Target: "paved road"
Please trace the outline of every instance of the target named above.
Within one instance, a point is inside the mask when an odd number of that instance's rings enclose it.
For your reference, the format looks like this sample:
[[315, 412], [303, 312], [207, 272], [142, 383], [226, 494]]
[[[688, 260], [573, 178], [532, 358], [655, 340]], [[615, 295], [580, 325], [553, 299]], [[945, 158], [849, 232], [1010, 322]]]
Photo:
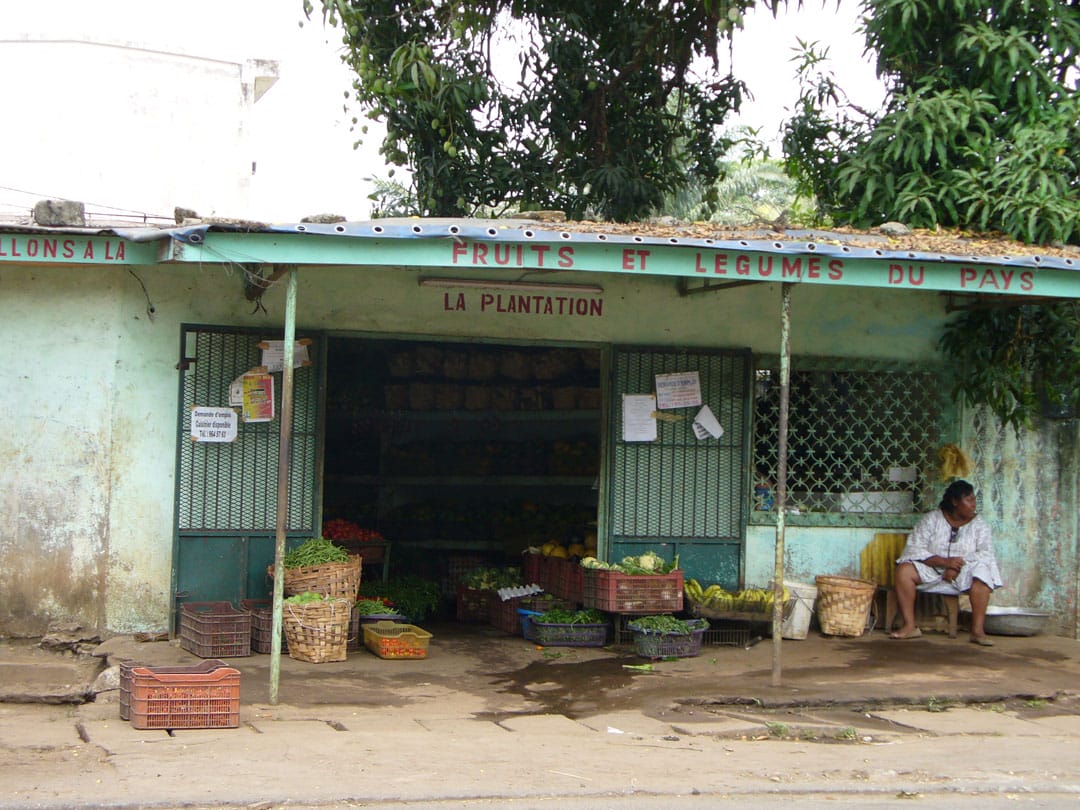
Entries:
[[91, 703], [79, 707], [0, 704], [0, 808], [125, 807], [356, 807], [410, 801], [432, 807], [464, 806], [555, 807], [628, 807], [705, 806], [720, 799], [790, 799], [868, 803], [919, 797], [951, 802], [967, 796], [1039, 800], [1037, 806], [1075, 806], [1080, 800], [1080, 708], [1062, 705], [908, 706], [862, 711], [806, 708], [779, 710], [681, 708], [656, 719], [630, 709], [576, 720], [548, 713], [483, 721], [459, 701], [445, 700], [445, 712], [376, 709], [338, 705], [323, 710], [282, 705], [245, 707], [241, 727], [227, 730], [138, 731], [118, 719], [114, 703]]

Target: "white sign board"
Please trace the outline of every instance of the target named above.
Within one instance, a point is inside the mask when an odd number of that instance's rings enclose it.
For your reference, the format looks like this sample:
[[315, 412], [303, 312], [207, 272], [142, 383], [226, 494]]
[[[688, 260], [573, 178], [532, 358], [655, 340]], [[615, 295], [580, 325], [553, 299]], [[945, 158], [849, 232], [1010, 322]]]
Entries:
[[694, 420], [692, 427], [696, 437], [700, 440], [711, 438], [718, 439], [722, 437], [724, 432], [723, 428], [711, 410], [708, 405], [704, 405], [698, 413]]
[[623, 440], [627, 442], [650, 442], [657, 440], [657, 421], [654, 415], [656, 408], [656, 398], [652, 395], [628, 395], [624, 394], [622, 404], [623, 428]]
[[656, 384], [657, 406], [660, 410], [700, 406], [702, 402], [699, 373], [696, 371], [655, 375]]
[[[264, 341], [258, 344], [262, 351], [261, 364], [270, 372], [279, 372], [284, 370], [284, 341], [272, 340], [274, 341]], [[308, 341], [294, 341], [293, 352], [294, 358], [293, 367], [295, 368], [310, 365]]]
[[236, 411], [230, 408], [195, 406], [191, 411], [190, 436], [193, 441], [202, 442], [232, 442], [236, 440], [238, 427], [238, 415]]

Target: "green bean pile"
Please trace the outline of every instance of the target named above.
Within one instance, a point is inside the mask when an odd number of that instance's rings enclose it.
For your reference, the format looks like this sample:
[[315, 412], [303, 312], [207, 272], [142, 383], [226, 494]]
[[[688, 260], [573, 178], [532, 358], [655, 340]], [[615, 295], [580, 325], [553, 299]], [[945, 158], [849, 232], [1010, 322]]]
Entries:
[[321, 537], [309, 539], [299, 546], [286, 553], [283, 564], [287, 568], [294, 568], [332, 563], [349, 562], [349, 556], [345, 550], [333, 544], [331, 540]]

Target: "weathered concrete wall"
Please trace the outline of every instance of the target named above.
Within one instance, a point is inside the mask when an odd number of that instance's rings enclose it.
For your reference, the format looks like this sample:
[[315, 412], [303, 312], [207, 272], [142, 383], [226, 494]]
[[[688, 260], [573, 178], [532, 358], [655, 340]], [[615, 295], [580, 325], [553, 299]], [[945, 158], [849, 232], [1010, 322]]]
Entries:
[[1055, 614], [1058, 632], [1077, 637], [1078, 586], [1077, 574], [1080, 569], [1080, 527], [1077, 510], [1080, 505], [1080, 421], [1041, 420], [1033, 429], [1017, 433], [1011, 428], [1001, 426], [982, 408], [965, 414], [964, 437], [976, 464], [972, 478], [980, 497], [980, 510], [995, 529], [995, 549], [1000, 561], [1006, 588], [994, 595], [994, 603], [1048, 610]]
[[102, 624], [109, 548], [111, 431], [116, 337], [118, 276], [97, 271], [21, 271], [0, 269], [0, 339], [7, 350], [0, 368], [3, 426], [0, 430], [0, 490], [3, 500], [0, 522], [0, 627], [10, 634], [36, 635], [46, 617], [78, 620], [94, 625]]
[[[10, 352], [3, 366], [3, 452], [11, 461], [1, 472], [5, 505], [0, 521], [0, 633], [35, 634], [52, 619], [73, 618], [113, 631], [157, 630], [166, 627], [172, 556], [179, 336], [181, 323], [262, 325], [283, 323], [283, 289], [266, 292], [264, 314], [243, 298], [240, 272], [217, 267], [27, 268], [0, 265], [0, 331]], [[523, 315], [478, 310], [471, 295], [464, 310], [447, 307], [444, 291], [419, 287], [414, 270], [301, 269], [298, 302], [300, 327], [371, 334], [663, 345], [743, 347], [768, 354], [778, 351], [779, 290], [772, 284], [680, 299], [671, 280], [585, 274], [558, 280], [598, 283], [605, 287], [603, 318]], [[794, 292], [793, 351], [812, 354], [933, 359], [935, 338], [943, 315], [938, 295], [801, 287]], [[791, 578], [811, 581], [814, 573], [842, 573], [873, 534], [870, 530], [788, 529], [788, 559]], [[771, 577], [774, 532], [768, 527], [750, 527], [746, 552], [747, 582], [761, 584]], [[1061, 556], [1075, 583], [1075, 551]], [[156, 310], [152, 320], [147, 313], [147, 295]]]

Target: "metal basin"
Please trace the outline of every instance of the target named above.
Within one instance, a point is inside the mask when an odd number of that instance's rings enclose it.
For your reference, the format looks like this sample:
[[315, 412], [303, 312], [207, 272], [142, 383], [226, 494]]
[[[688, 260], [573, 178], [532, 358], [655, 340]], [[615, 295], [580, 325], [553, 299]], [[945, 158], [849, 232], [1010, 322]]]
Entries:
[[1012, 636], [1032, 636], [1041, 632], [1050, 616], [1049, 612], [1019, 607], [1001, 607], [992, 605], [988, 607], [985, 622], [985, 629], [988, 634]]

